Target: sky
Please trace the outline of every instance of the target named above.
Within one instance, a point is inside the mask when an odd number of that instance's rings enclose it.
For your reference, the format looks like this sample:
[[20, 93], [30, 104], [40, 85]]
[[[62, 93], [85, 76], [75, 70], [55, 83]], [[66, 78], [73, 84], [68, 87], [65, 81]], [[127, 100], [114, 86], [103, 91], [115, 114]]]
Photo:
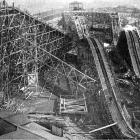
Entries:
[[[45, 11], [49, 10], [53, 8], [54, 9], [65, 8], [69, 6], [67, 5], [71, 2], [75, 1], [76, 0], [6, 0], [8, 3], [9, 4], [11, 5], [12, 2], [14, 2], [16, 7], [17, 6], [20, 7], [22, 9], [26, 9], [30, 11], [32, 13], [36, 13]], [[125, 5], [129, 5], [133, 6], [138, 7], [139, 4], [140, 6], [140, 0], [78, 0], [76, 1], [82, 2], [83, 2], [85, 8], [95, 8], [111, 6]]]

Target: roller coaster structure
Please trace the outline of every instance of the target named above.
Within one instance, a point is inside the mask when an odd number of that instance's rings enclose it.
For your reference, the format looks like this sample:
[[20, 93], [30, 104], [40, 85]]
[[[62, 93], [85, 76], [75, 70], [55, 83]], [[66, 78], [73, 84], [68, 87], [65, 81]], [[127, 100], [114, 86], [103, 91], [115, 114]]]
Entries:
[[[116, 85], [115, 79], [109, 66], [107, 58], [102, 44], [96, 39], [90, 38], [87, 30], [86, 25], [81, 25], [82, 21], [76, 22], [82, 29], [80, 37], [86, 38], [90, 47], [90, 51], [94, 59], [94, 62], [98, 71], [99, 79], [94, 79], [92, 75], [90, 76], [87, 75], [78, 70], [74, 67], [68, 64], [61, 59], [65, 53], [72, 49], [72, 40], [61, 32], [51, 27], [28, 14], [13, 6], [11, 7], [4, 2], [1, 6], [0, 11], [0, 78], [0, 90], [3, 94], [3, 101], [4, 103], [14, 96], [21, 96], [23, 93], [26, 99], [30, 98], [31, 95], [36, 93], [41, 94], [44, 88], [47, 88], [52, 94], [56, 94], [54, 89], [59, 88], [60, 92], [57, 93], [67, 93], [69, 97], [64, 94], [62, 96], [58, 95], [68, 101], [65, 105], [71, 104], [70, 102], [71, 98], [72, 100], [78, 102], [79, 99], [82, 100], [82, 105], [86, 108], [81, 110], [79, 105], [79, 112], [88, 113], [88, 106], [86, 100], [86, 96], [88, 92], [89, 95], [93, 94], [94, 89], [99, 82], [101, 85], [101, 87], [98, 91], [101, 95], [100, 99], [104, 99], [103, 104], [107, 117], [105, 122], [101, 122], [100, 126], [104, 124], [107, 125], [114, 123], [113, 129], [118, 136], [130, 138], [135, 138], [139, 136], [131, 126], [131, 119], [127, 113], [123, 108], [120, 101], [118, 96], [119, 90]], [[35, 87], [35, 92], [30, 91], [27, 96], [22, 90], [23, 88], [30, 89], [30, 87]], [[130, 38], [131, 36], [131, 42], [135, 40], [132, 38], [137, 36], [133, 32], [129, 32]], [[70, 112], [71, 111], [61, 109], [59, 113], [66, 113], [66, 111]], [[72, 112], [77, 111], [73, 105]], [[139, 50], [137, 44], [132, 47], [136, 47], [137, 51]], [[139, 71], [135, 69], [136, 74], [138, 75]], [[17, 109], [13, 111], [19, 111]], [[139, 58], [139, 54], [137, 53], [137, 54]], [[103, 116], [103, 111], [101, 116]]]

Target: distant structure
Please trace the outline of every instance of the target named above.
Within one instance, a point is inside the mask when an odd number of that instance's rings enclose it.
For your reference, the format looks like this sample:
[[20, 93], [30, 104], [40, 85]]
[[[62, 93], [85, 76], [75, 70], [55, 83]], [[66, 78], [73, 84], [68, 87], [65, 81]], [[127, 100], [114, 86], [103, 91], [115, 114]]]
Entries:
[[7, 7], [8, 7], [8, 3], [4, 0], [3, 0], [1, 1], [0, 2], [0, 8]]
[[83, 3], [75, 1], [73, 3], [72, 1], [69, 5], [69, 8], [71, 11], [84, 10], [83, 5]]

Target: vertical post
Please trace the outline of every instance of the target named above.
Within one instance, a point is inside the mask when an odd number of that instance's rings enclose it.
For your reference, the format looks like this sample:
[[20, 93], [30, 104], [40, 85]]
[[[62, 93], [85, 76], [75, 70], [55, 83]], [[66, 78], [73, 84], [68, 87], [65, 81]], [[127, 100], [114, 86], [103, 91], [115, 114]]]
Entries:
[[93, 26], [93, 7], [91, 12], [92, 16], [92, 28]]
[[35, 35], [34, 40], [35, 54], [35, 75], [36, 81], [35, 85], [36, 89], [36, 95], [38, 92], [38, 67], [37, 60], [38, 62], [37, 58], [38, 52], [37, 48], [38, 50], [37, 43], [37, 29], [35, 27]]
[[12, 5], [13, 7], [14, 9], [14, 1]]
[[60, 103], [59, 110], [59, 114], [61, 114], [61, 93], [60, 95]]
[[112, 33], [113, 41], [113, 45], [116, 45], [116, 43], [114, 35], [115, 31], [114, 33], [114, 14], [113, 16], [111, 15], [110, 14], [111, 21]]
[[3, 4], [4, 8], [6, 7], [6, 3], [5, 0], [3, 0]]

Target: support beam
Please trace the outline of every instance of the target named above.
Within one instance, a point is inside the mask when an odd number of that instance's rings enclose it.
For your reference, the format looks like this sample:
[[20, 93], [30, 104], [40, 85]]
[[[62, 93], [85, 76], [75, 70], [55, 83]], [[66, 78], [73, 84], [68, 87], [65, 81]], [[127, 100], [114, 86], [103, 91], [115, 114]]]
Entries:
[[103, 127], [90, 131], [89, 133], [93, 133], [107, 128], [111, 127], [117, 124], [117, 122], [114, 123]]

